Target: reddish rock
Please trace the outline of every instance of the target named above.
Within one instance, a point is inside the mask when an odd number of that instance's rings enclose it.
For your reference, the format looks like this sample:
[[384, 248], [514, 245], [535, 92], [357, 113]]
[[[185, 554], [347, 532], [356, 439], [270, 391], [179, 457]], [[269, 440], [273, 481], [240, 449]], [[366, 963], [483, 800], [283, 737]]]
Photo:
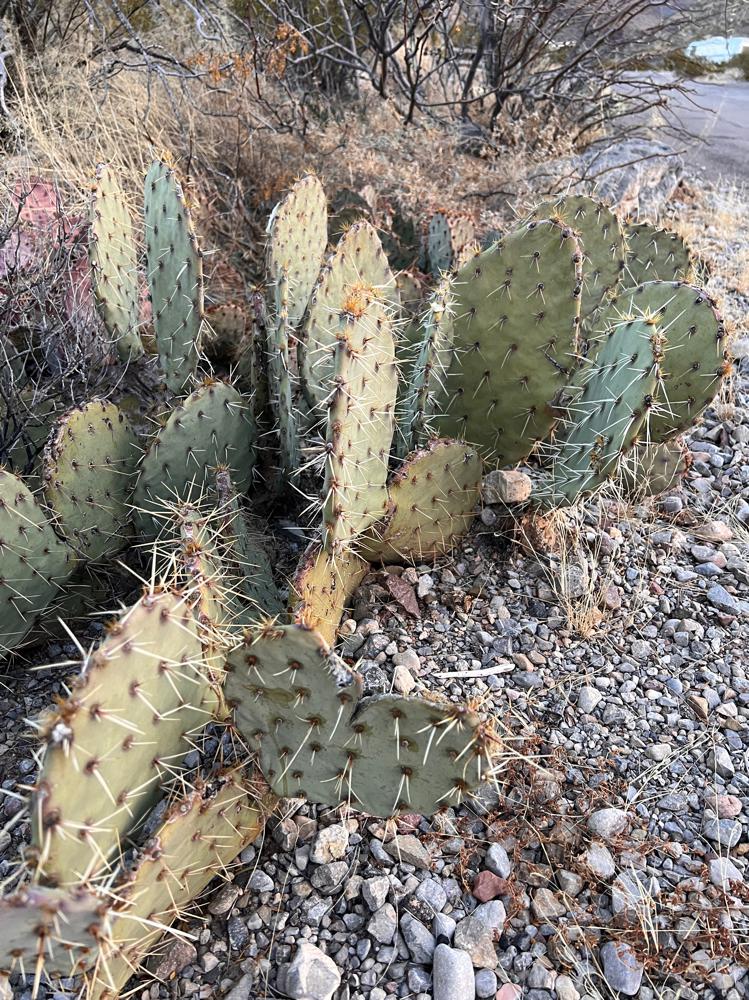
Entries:
[[487, 870], [478, 873], [473, 883], [472, 889], [472, 893], [475, 898], [481, 902], [486, 902], [495, 899], [501, 895], [506, 893], [506, 880]]
[[742, 805], [741, 801], [737, 796], [729, 794], [717, 795], [716, 800], [717, 814], [719, 819], [732, 819], [737, 817], [742, 811]]

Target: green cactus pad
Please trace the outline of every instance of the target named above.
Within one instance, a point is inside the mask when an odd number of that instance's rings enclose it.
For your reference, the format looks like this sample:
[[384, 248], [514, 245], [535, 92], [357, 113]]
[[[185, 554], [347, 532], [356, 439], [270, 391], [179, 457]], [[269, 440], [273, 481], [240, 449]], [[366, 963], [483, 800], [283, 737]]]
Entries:
[[108, 919], [103, 901], [78, 886], [68, 891], [35, 885], [27, 885], [0, 900], [0, 975], [7, 976], [14, 972], [33, 977], [35, 993], [41, 980], [73, 977], [96, 961], [99, 939], [108, 935]]
[[449, 551], [471, 526], [480, 497], [482, 473], [482, 462], [476, 450], [460, 442], [436, 438], [424, 448], [408, 456], [389, 484], [390, 512], [387, 520], [371, 529], [361, 541], [358, 549], [369, 561], [396, 562], [411, 560], [423, 562]]
[[96, 560], [120, 552], [129, 542], [131, 511], [129, 505], [138, 458], [137, 439], [128, 422], [116, 405], [97, 400], [69, 411], [59, 421], [46, 446], [43, 461], [44, 498], [62, 535], [76, 551], [89, 560]]
[[343, 552], [336, 560], [323, 551], [319, 543], [313, 542], [304, 553], [290, 584], [290, 609], [294, 621], [318, 632], [329, 646], [334, 644], [341, 619], [346, 606], [370, 568], [368, 563], [352, 552]]
[[412, 319], [419, 316], [423, 310], [425, 294], [427, 288], [426, 279], [417, 272], [401, 271], [396, 276], [396, 282], [401, 306], [405, 314]]
[[684, 240], [676, 233], [655, 227], [649, 223], [625, 224], [624, 230], [627, 243], [625, 280], [627, 287], [637, 286], [643, 283], [655, 280], [674, 281], [694, 281], [696, 265], [692, 254]]
[[75, 568], [76, 561], [73, 551], [59, 539], [25, 483], [10, 472], [0, 468], [0, 655], [19, 647], [32, 631], [42, 613], [50, 607], [63, 592], [63, 586]]
[[472, 222], [464, 216], [454, 216], [444, 212], [435, 212], [429, 222], [427, 236], [427, 250], [429, 263], [432, 274], [438, 278], [444, 272], [454, 267], [462, 250], [475, 240], [475, 231]]
[[461, 804], [491, 768], [493, 736], [471, 709], [434, 700], [385, 696], [359, 700], [361, 682], [331, 656], [321, 636], [294, 625], [269, 629], [255, 637], [248, 635], [244, 644], [230, 653], [227, 695], [234, 703], [237, 725], [251, 746], [259, 751], [261, 769], [277, 795], [300, 797], [334, 806], [344, 802], [373, 815], [388, 816], [400, 812], [415, 812], [428, 816], [444, 806]]
[[151, 808], [160, 794], [160, 783], [175, 771], [192, 746], [191, 736], [207, 723], [217, 699], [207, 680], [203, 655], [192, 613], [182, 596], [164, 591], [146, 594], [111, 629], [96, 652], [86, 658], [69, 698], [40, 722], [44, 751], [40, 775], [32, 801], [32, 835], [38, 871], [48, 881], [60, 885], [80, 883], [104, 867], [126, 832]]
[[375, 295], [381, 302], [396, 304], [398, 294], [395, 279], [381, 246], [377, 232], [367, 221], [354, 224], [343, 236], [334, 253], [323, 268], [311, 298], [300, 344], [300, 365], [303, 390], [311, 406], [321, 406], [326, 403], [333, 388], [336, 349], [341, 315], [347, 311], [347, 300], [360, 289]]
[[624, 485], [630, 494], [637, 496], [656, 496], [678, 487], [685, 476], [691, 464], [691, 455], [682, 438], [656, 444], [642, 444], [633, 449], [622, 463], [621, 478]]
[[327, 204], [324, 189], [318, 177], [311, 174], [298, 179], [283, 200], [276, 206], [268, 223], [268, 268], [271, 285], [275, 284], [286, 270], [288, 278], [288, 322], [294, 328], [300, 324], [321, 269], [327, 243]]
[[152, 537], [160, 531], [159, 519], [171, 517], [168, 512], [175, 502], [193, 501], [199, 498], [217, 467], [226, 466], [231, 470], [233, 482], [240, 492], [244, 492], [250, 484], [254, 459], [252, 447], [255, 439], [254, 424], [248, 419], [246, 398], [230, 385], [222, 382], [209, 382], [198, 389], [173, 409], [166, 423], [153, 439], [142, 459], [133, 499], [141, 529]]
[[415, 360], [409, 368], [405, 398], [399, 417], [399, 438], [397, 444], [401, 457], [427, 440], [430, 435], [430, 425], [437, 399], [445, 390], [447, 373], [452, 362], [453, 335], [453, 306], [452, 279], [445, 275], [429, 300], [428, 309], [424, 317]]
[[665, 339], [665, 347], [660, 365], [662, 378], [658, 388], [656, 405], [651, 412], [647, 429], [648, 441], [657, 443], [679, 434], [691, 426], [716, 395], [730, 370], [727, 354], [727, 338], [725, 328], [713, 302], [704, 291], [684, 283], [653, 281], [625, 291], [612, 304], [612, 314], [641, 316], [655, 319], [660, 333]]
[[327, 422], [323, 516], [323, 548], [334, 557], [340, 555], [357, 535], [384, 516], [387, 502], [386, 478], [394, 427], [396, 394], [398, 386], [394, 340], [389, 313], [378, 300], [369, 300], [366, 294], [356, 291], [346, 300], [350, 312], [344, 313], [338, 321], [333, 389], [329, 405]]
[[289, 314], [288, 281], [287, 270], [283, 268], [274, 285], [275, 299], [275, 321], [269, 351], [268, 371], [271, 403], [277, 423], [282, 473], [286, 480], [296, 475], [300, 463], [299, 434], [296, 409], [294, 405], [294, 380], [291, 360]]
[[330, 655], [330, 648], [320, 634], [299, 624], [271, 625], [254, 633], [248, 633], [243, 644], [230, 652], [227, 658], [228, 674], [225, 689], [227, 700], [235, 705], [236, 724], [252, 749], [259, 750], [261, 769], [276, 795], [295, 796], [301, 788], [314, 801], [337, 802], [346, 798], [345, 790], [335, 788], [335, 776], [341, 767], [340, 745], [349, 733], [348, 726], [354, 707], [361, 693], [361, 679]]
[[659, 362], [662, 355], [662, 341], [653, 320], [625, 318], [609, 322], [606, 337], [595, 356], [580, 373], [582, 391], [570, 404], [566, 426], [559, 445], [549, 482], [538, 491], [539, 502], [546, 506], [562, 506], [574, 502], [580, 495], [593, 491], [614, 473], [620, 458], [636, 443], [650, 413], [659, 378]]
[[625, 267], [626, 245], [622, 226], [612, 211], [602, 203], [587, 196], [570, 196], [545, 202], [533, 212], [536, 219], [553, 219], [571, 228], [579, 235], [584, 254], [581, 318], [583, 321], [598, 308], [610, 292], [614, 292], [620, 284]]
[[187, 906], [198, 897], [213, 878], [228, 873], [239, 854], [261, 834], [274, 800], [262, 791], [262, 781], [250, 781], [239, 772], [220, 774], [208, 783], [201, 782], [185, 796], [174, 800], [161, 823], [139, 853], [138, 857], [115, 888], [116, 903], [111, 915], [111, 928], [102, 946], [98, 963], [85, 977], [88, 1000], [116, 999], [132, 975], [142, 970], [144, 962], [165, 930], [182, 916]]
[[489, 249], [473, 257], [458, 273], [453, 286], [454, 356], [445, 381], [445, 388], [436, 399], [432, 427], [442, 436], [464, 439], [480, 447], [489, 459], [501, 465], [510, 465], [526, 457], [537, 442], [547, 438], [559, 416], [553, 404], [577, 363], [581, 268], [581, 250], [571, 231], [552, 221], [526, 224]]
[[148, 284], [153, 310], [153, 321], [160, 362], [168, 389], [175, 394], [181, 394], [196, 371], [203, 314], [203, 284], [202, 259], [182, 189], [173, 169], [158, 159], [151, 164], [146, 177], [144, 211]]
[[113, 169], [103, 164], [98, 167], [90, 207], [90, 226], [88, 248], [96, 307], [122, 361], [143, 355], [143, 347], [138, 331], [140, 304], [137, 258], [131, 215]]

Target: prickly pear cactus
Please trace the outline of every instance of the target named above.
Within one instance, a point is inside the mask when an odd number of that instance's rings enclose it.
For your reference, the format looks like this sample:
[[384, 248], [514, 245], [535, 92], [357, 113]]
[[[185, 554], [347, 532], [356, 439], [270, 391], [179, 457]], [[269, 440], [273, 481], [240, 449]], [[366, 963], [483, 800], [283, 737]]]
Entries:
[[475, 239], [474, 227], [470, 219], [464, 216], [457, 216], [444, 212], [435, 212], [429, 222], [427, 236], [427, 252], [431, 272], [437, 279], [444, 272], [453, 268], [462, 250]]
[[294, 621], [318, 632], [330, 647], [334, 644], [341, 619], [346, 606], [370, 568], [369, 563], [354, 553], [345, 551], [335, 559], [323, 550], [319, 543], [313, 542], [304, 553], [290, 584], [290, 610]]
[[559, 416], [553, 404], [577, 364], [581, 271], [581, 248], [571, 230], [551, 221], [525, 224], [486, 251], [474, 256], [458, 272], [453, 287], [453, 360], [434, 405], [433, 428], [441, 436], [464, 439], [480, 447], [487, 459], [506, 466], [527, 457], [536, 443], [548, 437]]
[[408, 456], [398, 470], [389, 485], [389, 514], [384, 522], [373, 527], [362, 539], [359, 548], [362, 555], [371, 561], [394, 562], [413, 560], [423, 562], [449, 551], [471, 526], [480, 497], [482, 464], [476, 449], [457, 441], [434, 439], [423, 449]]
[[713, 302], [703, 290], [684, 283], [653, 281], [625, 291], [612, 304], [612, 309], [621, 315], [633, 315], [655, 319], [666, 344], [660, 364], [661, 378], [657, 392], [656, 403], [650, 415], [647, 431], [649, 441], [657, 443], [683, 432], [690, 427], [714, 398], [730, 369], [725, 328]]
[[88, 248], [96, 307], [122, 361], [143, 355], [143, 347], [138, 331], [140, 308], [140, 296], [136, 248], [131, 215], [113, 168], [102, 163], [97, 169], [90, 207], [90, 226]]
[[104, 867], [125, 833], [152, 807], [160, 793], [160, 783], [179, 769], [181, 759], [192, 749], [193, 737], [209, 719], [216, 700], [208, 682], [197, 627], [184, 597], [166, 591], [147, 593], [114, 624], [96, 652], [87, 656], [69, 698], [39, 722], [43, 748], [41, 770], [31, 805], [33, 843], [38, 873], [54, 885], [81, 883]]
[[625, 224], [624, 230], [626, 239], [626, 267], [625, 282], [628, 287], [637, 285], [654, 280], [677, 281], [694, 281], [696, 268], [693, 256], [685, 241], [676, 233], [656, 227], [649, 223]]
[[73, 551], [59, 539], [25, 483], [12, 473], [0, 468], [0, 605], [0, 656], [20, 646], [30, 634], [41, 616], [62, 595], [64, 585], [74, 569], [76, 561]]
[[333, 656], [320, 634], [297, 625], [272, 626], [252, 635], [228, 655], [227, 697], [235, 704], [237, 726], [259, 755], [261, 769], [276, 794], [330, 804], [346, 803], [376, 816], [388, 816], [402, 811], [429, 815], [446, 805], [458, 805], [475, 788], [491, 765], [493, 738], [476, 714], [467, 707], [423, 699], [382, 696], [360, 700], [361, 680]]
[[380, 302], [359, 289], [353, 289], [346, 300], [346, 310], [338, 319], [333, 389], [329, 403], [326, 442], [323, 517], [323, 549], [335, 557], [348, 548], [355, 537], [383, 516], [387, 502], [387, 470], [394, 429], [396, 395], [398, 386], [393, 333], [389, 313]]
[[27, 885], [0, 900], [0, 975], [7, 976], [17, 971], [26, 976], [33, 976], [35, 994], [42, 980], [72, 977], [89, 967], [97, 959], [99, 939], [107, 937], [109, 924], [106, 908], [101, 899], [78, 886], [68, 891], [36, 885]]
[[339, 242], [335, 252], [323, 268], [311, 298], [300, 344], [300, 362], [303, 390], [311, 406], [323, 406], [327, 401], [333, 388], [338, 333], [341, 319], [349, 310], [349, 298], [365, 293], [375, 296], [383, 303], [397, 304], [397, 293], [395, 279], [381, 246], [377, 233], [370, 223], [362, 221], [349, 228]]
[[158, 159], [150, 165], [145, 182], [144, 220], [145, 224], [147, 271], [157, 349], [167, 388], [175, 394], [181, 394], [196, 371], [203, 314], [203, 282], [202, 259], [182, 189], [173, 169]]
[[268, 269], [271, 286], [276, 284], [286, 272], [288, 322], [294, 329], [300, 324], [321, 269], [327, 243], [327, 202], [323, 187], [317, 175], [309, 174], [296, 181], [286, 196], [275, 208], [268, 223]]
[[45, 448], [42, 473], [45, 503], [53, 515], [58, 530], [81, 556], [94, 561], [121, 551], [129, 542], [131, 516], [130, 503], [139, 453], [137, 438], [125, 416], [114, 404], [96, 400], [67, 412], [58, 422]]
[[337, 191], [331, 202], [331, 216], [329, 222], [329, 241], [332, 242], [341, 236], [350, 226], [363, 219], [370, 222], [374, 221], [371, 207], [368, 201], [353, 189], [342, 188]]
[[224, 382], [212, 381], [206, 383], [177, 405], [162, 428], [155, 435], [142, 459], [133, 499], [137, 512], [137, 521], [143, 531], [152, 536], [156, 535], [171, 517], [170, 510], [175, 503], [198, 500], [217, 466], [226, 466], [231, 470], [233, 482], [241, 493], [249, 486], [254, 462], [253, 447], [256, 430], [247, 415], [247, 401], [236, 389]]
[[275, 283], [275, 319], [273, 335], [270, 345], [268, 370], [269, 383], [272, 388], [270, 401], [277, 423], [282, 474], [285, 479], [289, 479], [297, 473], [300, 464], [299, 433], [294, 402], [294, 389], [290, 345], [291, 333], [289, 323], [288, 270], [283, 268]]
[[275, 799], [262, 792], [262, 781], [257, 778], [250, 780], [240, 771], [221, 773], [207, 783], [201, 781], [185, 796], [174, 799], [161, 823], [139, 852], [136, 860], [125, 872], [114, 892], [117, 901], [111, 916], [111, 927], [101, 947], [99, 962], [86, 976], [87, 996], [90, 1000], [117, 998], [129, 978], [140, 970], [162, 933], [183, 914], [188, 904], [197, 897], [215, 876], [227, 872], [239, 854], [262, 833], [267, 815]]
[[545, 506], [562, 506], [574, 502], [580, 495], [593, 491], [615, 472], [621, 456], [637, 443], [651, 409], [659, 378], [659, 363], [663, 353], [663, 341], [653, 319], [627, 318], [609, 321], [607, 334], [596, 355], [580, 373], [583, 392], [569, 404], [569, 413], [548, 482], [538, 492], [539, 502]]
[[206, 326], [203, 341], [203, 347], [206, 355], [210, 360], [224, 363], [233, 361], [238, 347], [246, 333], [249, 323], [249, 313], [244, 303], [232, 301], [213, 305], [205, 309]]
[[622, 461], [621, 478], [624, 485], [630, 494], [637, 496], [657, 496], [667, 491], [678, 487], [689, 469], [692, 460], [691, 453], [681, 438], [656, 444], [640, 444]]
[[585, 320], [600, 306], [609, 293], [614, 292], [620, 284], [625, 266], [626, 246], [623, 228], [614, 213], [603, 203], [582, 195], [576, 196], [571, 195], [542, 203], [533, 214], [534, 219], [553, 219], [572, 229], [579, 235], [584, 256], [581, 319]]
[[404, 405], [400, 407], [397, 449], [401, 457], [427, 440], [430, 435], [430, 423], [438, 397], [445, 389], [446, 375], [452, 363], [453, 333], [453, 304], [452, 279], [445, 275], [429, 299], [428, 308], [423, 320], [416, 356], [409, 370], [406, 384]]

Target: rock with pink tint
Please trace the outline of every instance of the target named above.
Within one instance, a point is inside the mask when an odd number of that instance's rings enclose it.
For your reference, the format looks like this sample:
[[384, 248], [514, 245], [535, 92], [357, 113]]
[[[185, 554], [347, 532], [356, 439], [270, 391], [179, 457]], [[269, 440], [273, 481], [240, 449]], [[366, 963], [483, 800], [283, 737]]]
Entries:
[[481, 902], [486, 902], [495, 899], [506, 892], [506, 881], [489, 870], [485, 870], [478, 873], [473, 883], [472, 889], [472, 893], [475, 898]]
[[742, 805], [741, 801], [737, 796], [728, 794], [718, 795], [716, 799], [716, 805], [718, 818], [723, 819], [732, 819], [737, 817], [742, 811]]
[[519, 1000], [522, 993], [522, 988], [516, 984], [506, 983], [497, 991], [495, 1000]]

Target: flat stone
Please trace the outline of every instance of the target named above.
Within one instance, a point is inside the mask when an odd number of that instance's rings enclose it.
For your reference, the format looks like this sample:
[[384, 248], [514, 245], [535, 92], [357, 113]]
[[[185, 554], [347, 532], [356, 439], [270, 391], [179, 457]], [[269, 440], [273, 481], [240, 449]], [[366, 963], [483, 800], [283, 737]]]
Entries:
[[224, 1000], [254, 1000], [256, 994], [254, 991], [254, 982], [255, 976], [253, 970], [246, 973], [233, 985], [231, 989], [225, 996]]
[[487, 870], [478, 873], [475, 878], [472, 887], [472, 895], [481, 902], [486, 902], [495, 899], [506, 892], [506, 880]]
[[667, 758], [671, 752], [671, 746], [667, 743], [656, 743], [648, 747], [645, 752], [646, 756], [658, 763], [662, 762], [667, 759]]
[[732, 595], [721, 585], [716, 584], [709, 588], [707, 592], [707, 599], [716, 609], [726, 614], [737, 616], [742, 613], [742, 606], [740, 602], [736, 597]]
[[310, 881], [315, 888], [328, 893], [333, 891], [340, 886], [346, 877], [349, 871], [349, 867], [347, 863], [343, 861], [339, 861], [321, 865], [315, 869], [312, 873]]
[[610, 807], [597, 810], [589, 817], [587, 824], [589, 831], [595, 836], [607, 841], [611, 840], [623, 832], [629, 824], [629, 815], [622, 809]]
[[520, 1000], [523, 993], [523, 988], [518, 985], [510, 983], [505, 983], [497, 992], [495, 1000]]
[[148, 969], [155, 980], [165, 983], [173, 978], [184, 968], [197, 962], [197, 951], [192, 942], [177, 938], [173, 938], [167, 945], [150, 959], [147, 964]]
[[717, 795], [715, 801], [715, 805], [719, 819], [733, 819], [739, 816], [742, 811], [742, 803], [738, 796], [732, 795]]
[[711, 840], [729, 849], [737, 845], [741, 837], [742, 829], [742, 823], [736, 820], [720, 819], [706, 819], [703, 823], [703, 833]]
[[608, 849], [602, 844], [594, 841], [582, 854], [580, 858], [581, 862], [590, 870], [593, 875], [602, 880], [606, 880], [614, 876], [616, 871], [616, 867], [612, 856]]
[[475, 982], [473, 966], [470, 957], [466, 952], [445, 944], [438, 944], [434, 952], [432, 972], [433, 988], [432, 1000], [475, 1000]]
[[386, 901], [390, 888], [390, 879], [386, 876], [377, 876], [364, 880], [361, 887], [362, 895], [371, 912], [378, 910]]
[[413, 689], [416, 685], [416, 681], [406, 666], [400, 664], [395, 667], [393, 674], [393, 688], [400, 694], [407, 696]]
[[708, 766], [712, 768], [721, 777], [727, 780], [733, 777], [735, 770], [733, 762], [730, 755], [725, 747], [719, 746], [712, 749], [708, 755]]
[[529, 476], [516, 470], [493, 470], [484, 477], [482, 491], [484, 502], [488, 504], [512, 504], [523, 503], [530, 498], [532, 490], [532, 482]]
[[241, 888], [233, 884], [227, 884], [217, 891], [210, 902], [208, 909], [212, 915], [222, 915], [228, 912], [232, 907], [241, 893]]
[[316, 864], [321, 864], [339, 860], [343, 858], [348, 847], [349, 833], [345, 826], [338, 824], [320, 829], [311, 848], [310, 861]]
[[455, 947], [467, 952], [476, 968], [495, 969], [498, 963], [495, 942], [504, 926], [506, 915], [503, 904], [495, 900], [477, 907], [473, 913], [465, 917], [458, 923], [453, 938]]
[[710, 880], [712, 884], [719, 887], [725, 891], [730, 892], [730, 882], [737, 882], [743, 884], [744, 878], [742, 873], [730, 858], [723, 857], [712, 859], [709, 863]]
[[438, 941], [443, 936], [448, 942], [452, 942], [457, 923], [455, 919], [447, 914], [437, 913], [434, 918], [432, 925], [432, 930], [435, 937]]
[[596, 688], [591, 686], [585, 686], [580, 689], [577, 699], [577, 707], [580, 712], [584, 714], [592, 714], [597, 706], [603, 698], [603, 694]]
[[510, 876], [512, 869], [512, 863], [505, 848], [500, 843], [492, 843], [486, 852], [485, 861], [486, 868], [501, 878], [506, 879]]
[[549, 968], [540, 961], [537, 960], [532, 966], [528, 974], [527, 985], [532, 989], [554, 990], [557, 974], [554, 970]]
[[615, 915], [622, 914], [633, 918], [640, 914], [647, 913], [650, 900], [656, 898], [660, 895], [660, 886], [656, 878], [634, 871], [621, 873], [613, 882], [611, 887], [612, 899], [612, 910]]
[[426, 965], [431, 964], [436, 944], [436, 940], [432, 933], [418, 920], [407, 912], [402, 915], [400, 926], [400, 931], [409, 950], [412, 960], [419, 964]]
[[627, 996], [633, 996], [638, 993], [642, 980], [644, 968], [637, 958], [633, 950], [626, 942], [608, 941], [600, 948], [600, 954], [604, 977], [608, 985], [613, 991], [622, 993]]
[[384, 903], [373, 915], [367, 925], [367, 929], [370, 936], [383, 945], [387, 945], [392, 942], [396, 932], [398, 922], [395, 907], [390, 903]]
[[268, 876], [265, 872], [258, 868], [253, 871], [248, 881], [247, 886], [251, 891], [260, 893], [273, 891], [275, 886], [273, 879]]
[[397, 835], [385, 845], [385, 851], [393, 858], [399, 862], [412, 865], [420, 870], [430, 870], [432, 859], [430, 854], [415, 835]]
[[575, 872], [569, 871], [561, 868], [557, 874], [557, 882], [561, 892], [569, 896], [576, 897], [582, 890], [585, 884], [583, 878]]
[[701, 540], [714, 543], [721, 543], [729, 541], [733, 538], [734, 533], [730, 526], [723, 521], [713, 520], [700, 527], [698, 533]]
[[341, 974], [334, 961], [317, 947], [309, 942], [300, 941], [293, 959], [287, 968], [284, 992], [295, 1000], [329, 1000], [341, 984]]
[[441, 912], [447, 903], [447, 894], [441, 883], [436, 879], [425, 879], [416, 889], [414, 893], [414, 897], [421, 902], [425, 904], [436, 914]]
[[535, 893], [532, 902], [532, 909], [538, 920], [544, 923], [550, 923], [562, 916], [567, 912], [567, 905], [561, 901], [554, 892], [547, 888], [538, 888]]
[[556, 980], [555, 985], [555, 989], [557, 1000], [579, 1000], [580, 994], [571, 978], [566, 975], [559, 975]]

